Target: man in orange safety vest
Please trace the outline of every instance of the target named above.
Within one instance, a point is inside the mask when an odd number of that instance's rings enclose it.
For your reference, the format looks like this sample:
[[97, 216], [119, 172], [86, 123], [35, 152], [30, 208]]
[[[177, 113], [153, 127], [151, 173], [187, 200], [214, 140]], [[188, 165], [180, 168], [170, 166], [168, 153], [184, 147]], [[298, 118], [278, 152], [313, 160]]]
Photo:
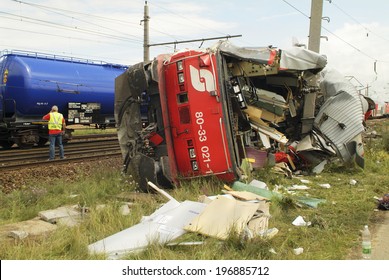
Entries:
[[55, 158], [55, 144], [57, 143], [59, 147], [59, 153], [60, 159], [64, 159], [64, 149], [62, 141], [62, 136], [65, 132], [66, 125], [65, 120], [62, 114], [58, 112], [58, 106], [54, 105], [49, 113], [44, 116], [43, 115], [43, 120], [48, 120], [49, 138], [50, 145], [49, 152], [49, 160], [54, 160]]

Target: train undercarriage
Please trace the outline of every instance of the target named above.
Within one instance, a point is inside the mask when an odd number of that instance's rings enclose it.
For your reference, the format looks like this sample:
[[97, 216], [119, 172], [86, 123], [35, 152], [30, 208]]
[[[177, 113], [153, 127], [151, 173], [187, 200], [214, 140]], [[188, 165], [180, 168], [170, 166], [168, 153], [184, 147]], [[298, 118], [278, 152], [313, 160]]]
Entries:
[[[48, 141], [48, 130], [47, 125], [42, 123], [40, 124], [13, 124], [9, 126], [3, 127], [0, 128], [0, 145], [3, 149], [7, 149], [11, 148], [15, 144], [21, 148], [31, 148], [34, 146], [44, 146]], [[73, 129], [66, 129], [63, 139], [64, 143], [68, 142], [72, 137]]]

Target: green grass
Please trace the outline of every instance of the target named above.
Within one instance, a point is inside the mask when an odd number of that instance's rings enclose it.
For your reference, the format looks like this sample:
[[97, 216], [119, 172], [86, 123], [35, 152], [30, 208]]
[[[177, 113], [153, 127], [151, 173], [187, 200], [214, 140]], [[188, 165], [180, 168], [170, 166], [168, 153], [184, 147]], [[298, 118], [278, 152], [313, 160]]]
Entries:
[[111, 128], [111, 127], [104, 129], [98, 129], [92, 126], [77, 126], [79, 127], [75, 128], [73, 133], [71, 134], [75, 136], [79, 135], [83, 135], [100, 134], [112, 134], [117, 132], [117, 129], [115, 128]]
[[[127, 255], [125, 259], [169, 259], [218, 260], [236, 259], [319, 260], [331, 260], [357, 258], [352, 252], [360, 247], [360, 231], [364, 224], [370, 224], [377, 219], [375, 196], [380, 197], [388, 191], [389, 179], [389, 156], [385, 142], [389, 134], [386, 125], [379, 128], [383, 133], [382, 137], [366, 141], [365, 150], [365, 170], [354, 166], [345, 167], [338, 163], [328, 164], [322, 173], [316, 176], [307, 176], [301, 177], [310, 180], [308, 191], [300, 191], [295, 195], [308, 195], [312, 197], [325, 199], [326, 203], [320, 204], [318, 208], [298, 207], [295, 203], [294, 195], [284, 192], [285, 198], [271, 201], [269, 227], [276, 227], [279, 231], [275, 237], [269, 240], [258, 238], [244, 241], [234, 233], [225, 241], [192, 233], [185, 234], [176, 241], [202, 241], [202, 245], [184, 246], [179, 245], [173, 246], [152, 244], [144, 251]], [[67, 182], [58, 179], [49, 183], [41, 182], [31, 182], [21, 189], [8, 194], [0, 193], [0, 224], [7, 224], [36, 217], [39, 211], [51, 209], [65, 205], [75, 205], [86, 206], [90, 210], [79, 225], [71, 228], [61, 226], [53, 233], [45, 237], [29, 238], [18, 241], [9, 238], [0, 242], [0, 259], [104, 259], [104, 256], [93, 256], [88, 254], [87, 245], [139, 223], [142, 216], [150, 215], [167, 200], [159, 194], [138, 195], [131, 199], [126, 199], [136, 188], [130, 177], [121, 175], [120, 167], [109, 170], [97, 170], [91, 175], [80, 176], [79, 180]], [[184, 181], [180, 187], [169, 191], [171, 195], [180, 201], [189, 200], [196, 201], [200, 195], [214, 195], [222, 193], [223, 183], [213, 178], [197, 180]], [[269, 168], [253, 173], [253, 178], [266, 182], [272, 190], [276, 184], [286, 187], [295, 184], [302, 184], [298, 178], [289, 179], [274, 173]], [[291, 222], [300, 215], [313, 224], [309, 227], [294, 227]], [[121, 215], [119, 209], [123, 202], [133, 202], [129, 216]], [[304, 247], [304, 253], [297, 256], [293, 253], [293, 248]], [[320, 187], [321, 183], [329, 183], [332, 187], [328, 189]], [[357, 185], [350, 185], [350, 179], [357, 180]], [[270, 248], [278, 254], [269, 253]], [[222, 208], [219, 215], [223, 215]], [[104, 208], [98, 209], [103, 204]]]

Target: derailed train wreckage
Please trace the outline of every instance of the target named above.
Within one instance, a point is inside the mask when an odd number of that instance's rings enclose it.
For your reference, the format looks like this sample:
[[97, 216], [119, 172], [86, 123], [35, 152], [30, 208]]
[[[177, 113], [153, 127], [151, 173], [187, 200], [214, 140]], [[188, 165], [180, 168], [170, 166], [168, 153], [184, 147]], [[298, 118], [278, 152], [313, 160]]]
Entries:
[[206, 50], [185, 50], [171, 54], [160, 55], [151, 62], [133, 65], [115, 80], [115, 117], [118, 128], [118, 136], [124, 159], [124, 171], [131, 170], [137, 175], [141, 188], [147, 191], [147, 180], [163, 186], [173, 185], [181, 179], [213, 175], [227, 181], [238, 180], [244, 173], [241, 167], [245, 161], [253, 168], [260, 168], [272, 160], [283, 163], [294, 170], [311, 169], [322, 164], [330, 158], [339, 158], [346, 162], [355, 161], [360, 167], [364, 165], [362, 135], [364, 128], [364, 114], [370, 108], [368, 100], [337, 72], [325, 69], [327, 61], [325, 56], [298, 47], [287, 50], [272, 48], [243, 48], [234, 46], [228, 41], [221, 41]]

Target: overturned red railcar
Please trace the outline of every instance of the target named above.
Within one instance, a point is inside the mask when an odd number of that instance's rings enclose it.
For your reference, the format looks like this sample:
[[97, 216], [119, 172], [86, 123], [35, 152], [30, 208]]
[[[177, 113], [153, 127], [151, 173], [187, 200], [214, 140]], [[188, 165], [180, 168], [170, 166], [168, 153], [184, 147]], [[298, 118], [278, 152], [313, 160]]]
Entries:
[[[358, 116], [340, 123], [332, 123], [334, 113], [328, 109], [339, 95], [332, 91], [343, 92], [343, 87], [330, 87], [331, 83], [327, 79], [323, 89], [311, 81], [326, 66], [326, 57], [302, 48], [283, 50], [269, 47], [261, 48], [242, 48], [234, 46], [228, 41], [222, 41], [205, 50], [186, 50], [170, 54], [160, 55], [152, 61], [134, 65], [115, 80], [115, 116], [118, 127], [118, 136], [124, 159], [124, 169], [135, 171], [142, 189], [147, 190], [147, 181], [165, 185], [175, 184], [177, 180], [205, 176], [216, 176], [227, 181], [239, 179], [244, 172], [242, 164], [247, 163], [252, 166], [261, 167], [269, 160], [271, 154], [290, 149], [298, 160], [294, 165], [320, 162], [326, 155], [338, 155], [347, 161], [356, 154], [364, 154], [358, 148], [358, 136], [363, 129], [363, 100], [354, 92], [336, 101], [339, 110], [345, 101]], [[306, 154], [308, 141], [310, 146], [318, 146], [313, 157]], [[357, 144], [346, 146], [338, 142], [340, 134], [344, 142]]]

